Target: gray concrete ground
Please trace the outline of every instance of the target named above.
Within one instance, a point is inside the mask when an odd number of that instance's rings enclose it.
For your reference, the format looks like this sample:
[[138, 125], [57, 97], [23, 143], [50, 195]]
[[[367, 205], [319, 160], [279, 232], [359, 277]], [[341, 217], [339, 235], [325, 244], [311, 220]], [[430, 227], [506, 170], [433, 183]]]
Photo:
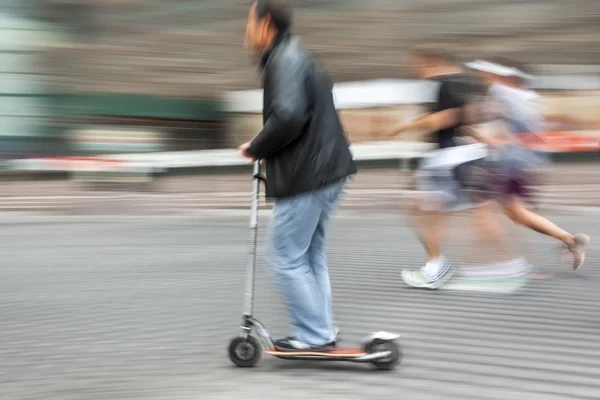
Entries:
[[[422, 263], [422, 249], [403, 219], [396, 214], [339, 214], [332, 234], [329, 253], [335, 300], [335, 310], [346, 342], [351, 343], [374, 329], [400, 332], [405, 361], [395, 372], [380, 372], [364, 365], [281, 361], [266, 356], [256, 369], [241, 369], [231, 366], [226, 356], [227, 341], [237, 332], [241, 312], [247, 236], [245, 213], [191, 213], [181, 216], [45, 216], [29, 214], [0, 214], [0, 245], [3, 262], [0, 271], [0, 396], [1, 400], [208, 399], [487, 399], [597, 399], [600, 392], [600, 329], [598, 255], [593, 244], [585, 269], [574, 274], [558, 262], [552, 241], [520, 231], [521, 247], [541, 269], [552, 274], [554, 278], [532, 281], [522, 294], [511, 296], [410, 290], [399, 280], [400, 268]], [[257, 314], [275, 335], [288, 335], [287, 316], [275, 288], [267, 276], [261, 259], [257, 284]], [[553, 215], [554, 219], [569, 229], [600, 235], [595, 219], [585, 215]], [[452, 234], [448, 255], [459, 259], [477, 251], [476, 243]], [[260, 249], [264, 256], [264, 229]], [[465, 225], [458, 221], [452, 229]]]

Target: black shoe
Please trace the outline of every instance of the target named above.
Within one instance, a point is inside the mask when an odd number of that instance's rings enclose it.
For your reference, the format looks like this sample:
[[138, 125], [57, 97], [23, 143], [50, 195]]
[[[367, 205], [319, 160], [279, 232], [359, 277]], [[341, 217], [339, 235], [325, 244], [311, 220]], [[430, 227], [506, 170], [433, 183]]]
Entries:
[[303, 352], [301, 351], [312, 352], [328, 352], [334, 350], [336, 346], [335, 341], [319, 347], [314, 347], [299, 341], [294, 337], [289, 337], [284, 339], [276, 340], [274, 343], [276, 350], [281, 351], [293, 352], [296, 351]]

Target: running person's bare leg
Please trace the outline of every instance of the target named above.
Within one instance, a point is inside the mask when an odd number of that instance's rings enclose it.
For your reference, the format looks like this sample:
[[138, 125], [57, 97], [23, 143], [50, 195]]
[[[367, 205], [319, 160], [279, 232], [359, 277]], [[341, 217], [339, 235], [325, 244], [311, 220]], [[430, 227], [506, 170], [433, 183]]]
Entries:
[[472, 210], [472, 214], [478, 238], [487, 247], [485, 250], [497, 253], [508, 259], [513, 259], [514, 251], [508, 243], [506, 235], [503, 230], [501, 221], [496, 210], [496, 204], [491, 201]]
[[423, 219], [424, 228], [422, 232], [422, 239], [424, 247], [427, 253], [427, 263], [438, 260], [441, 256], [440, 245], [440, 237], [443, 233], [445, 226], [446, 219], [444, 214], [439, 212], [424, 212]]
[[589, 241], [589, 236], [582, 234], [572, 234], [566, 231], [547, 219], [527, 209], [521, 199], [517, 196], [511, 196], [509, 200], [503, 204], [504, 211], [511, 220], [518, 224], [529, 228], [537, 232], [554, 238], [564, 243], [573, 255], [574, 259], [573, 269], [578, 270], [584, 262], [587, 245]]
[[414, 201], [408, 208], [410, 219], [425, 250], [427, 257], [427, 261], [423, 267], [418, 270], [402, 270], [402, 280], [409, 285], [415, 287], [434, 289], [438, 288], [448, 281], [453, 275], [452, 265], [442, 256], [440, 249], [440, 237], [444, 231], [446, 219], [444, 212], [434, 211], [436, 200], [432, 204], [432, 198], [426, 201], [428, 207], [435, 205], [433, 209], [423, 209], [424, 200], [420, 199]]
[[441, 252], [439, 244], [445, 229], [445, 216], [442, 212], [424, 211], [420, 208], [420, 203], [417, 199], [413, 199], [409, 204], [406, 210], [406, 215], [423, 246], [427, 257], [427, 262], [435, 261], [440, 258]]
[[572, 245], [574, 242], [574, 235], [566, 231], [547, 219], [527, 209], [519, 197], [515, 196], [511, 196], [511, 199], [507, 202], [503, 204], [504, 211], [509, 218], [516, 223], [529, 228], [539, 233], [552, 237], [561, 241], [567, 245]]

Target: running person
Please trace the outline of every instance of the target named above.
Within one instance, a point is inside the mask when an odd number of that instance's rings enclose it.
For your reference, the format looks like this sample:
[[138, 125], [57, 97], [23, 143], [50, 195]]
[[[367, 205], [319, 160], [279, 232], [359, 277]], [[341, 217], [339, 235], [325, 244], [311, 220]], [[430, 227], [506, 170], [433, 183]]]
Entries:
[[388, 135], [393, 136], [408, 130], [424, 130], [432, 133], [437, 147], [421, 164], [417, 177], [417, 182], [420, 195], [409, 211], [412, 217], [422, 217], [422, 222], [416, 226], [427, 255], [426, 264], [418, 270], [404, 270], [401, 277], [409, 286], [437, 289], [450, 279], [453, 273], [453, 266], [440, 252], [439, 239], [445, 225], [445, 214], [452, 211], [464, 210], [472, 207], [462, 187], [460, 176], [461, 165], [483, 157], [481, 144], [466, 145], [460, 137], [465, 126], [464, 111], [470, 95], [480, 93], [482, 89], [477, 81], [467, 76], [449, 53], [440, 48], [427, 46], [414, 50], [410, 57], [412, 69], [419, 78], [435, 82], [437, 86], [437, 94], [429, 114], [409, 123], [402, 123], [394, 127]]
[[528, 185], [532, 177], [532, 170], [545, 162], [540, 156], [522, 146], [522, 141], [530, 139], [541, 131], [543, 119], [536, 106], [539, 96], [536, 92], [527, 87], [526, 80], [531, 76], [524, 71], [524, 67], [513, 61], [500, 59], [495, 62], [478, 60], [466, 65], [481, 73], [482, 79], [491, 97], [498, 101], [497, 117], [501, 120], [500, 134], [508, 134], [509, 143], [499, 149], [502, 174], [502, 184], [497, 193], [504, 212], [511, 220], [518, 224], [563, 242], [573, 257], [573, 270], [578, 271], [584, 263], [587, 248], [590, 238], [584, 234], [571, 234], [545, 218], [527, 209], [525, 201], [529, 199]]

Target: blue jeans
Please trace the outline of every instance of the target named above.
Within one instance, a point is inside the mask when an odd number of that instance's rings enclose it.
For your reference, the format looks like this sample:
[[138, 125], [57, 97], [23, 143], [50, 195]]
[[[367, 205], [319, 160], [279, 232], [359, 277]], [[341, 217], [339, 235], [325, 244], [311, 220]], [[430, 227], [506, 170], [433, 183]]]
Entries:
[[285, 300], [295, 331], [295, 337], [302, 342], [315, 347], [322, 346], [335, 340], [334, 326], [332, 312], [332, 294], [325, 250], [325, 240], [330, 224], [331, 217], [345, 186], [346, 179], [314, 191], [275, 201], [271, 221], [269, 247], [267, 260]]

